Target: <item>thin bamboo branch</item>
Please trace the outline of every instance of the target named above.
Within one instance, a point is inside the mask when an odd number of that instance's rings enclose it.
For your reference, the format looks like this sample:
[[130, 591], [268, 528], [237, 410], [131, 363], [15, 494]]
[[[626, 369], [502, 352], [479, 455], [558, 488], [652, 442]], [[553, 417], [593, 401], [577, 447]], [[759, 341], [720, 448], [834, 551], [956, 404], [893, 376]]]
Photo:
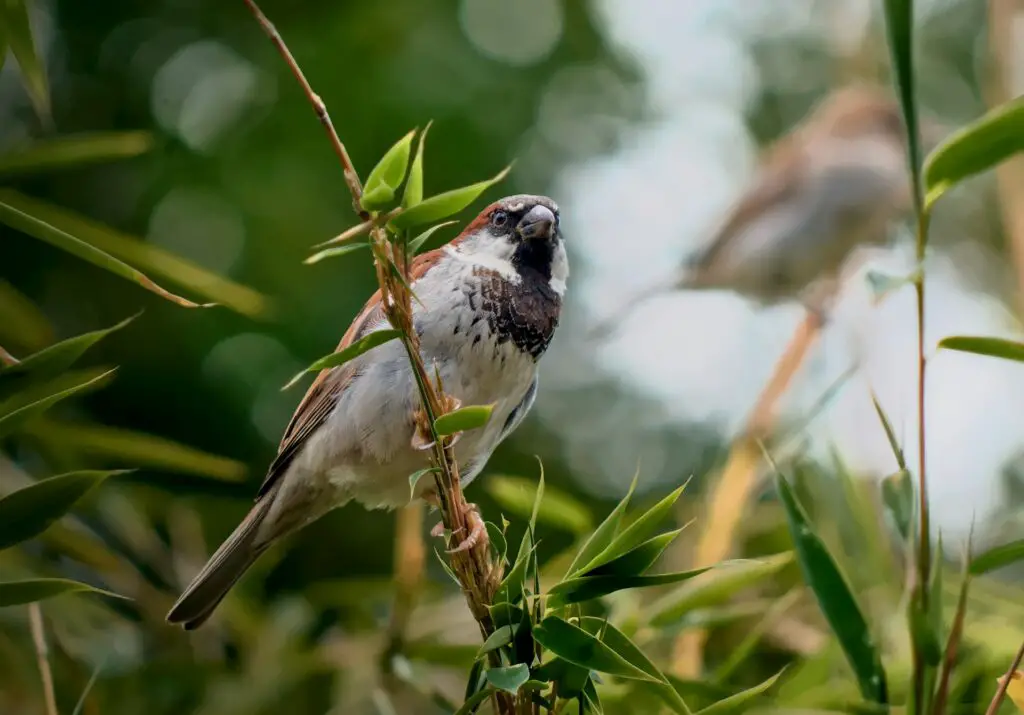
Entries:
[[44, 623], [41, 608], [37, 601], [28, 605], [29, 622], [42, 682], [46, 715], [57, 715], [57, 710], [52, 671], [50, 666], [48, 645], [46, 640]]
[[986, 710], [985, 715], [995, 715], [1005, 697], [1009, 684], [1016, 674], [1022, 660], [1024, 660], [1024, 642], [1022, 642], [1006, 674], [1000, 679], [998, 688]]

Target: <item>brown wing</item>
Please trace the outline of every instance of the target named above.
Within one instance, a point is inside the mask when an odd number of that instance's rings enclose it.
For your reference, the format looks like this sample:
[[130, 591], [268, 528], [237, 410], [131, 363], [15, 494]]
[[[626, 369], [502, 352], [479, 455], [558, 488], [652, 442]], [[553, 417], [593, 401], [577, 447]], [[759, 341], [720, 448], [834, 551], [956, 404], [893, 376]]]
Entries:
[[[270, 491], [310, 436], [325, 422], [336, 404], [339, 397], [356, 374], [354, 363], [350, 362], [340, 366], [322, 370], [311, 385], [297, 408], [284, 432], [278, 451], [256, 496], [257, 501]], [[369, 299], [348, 329], [334, 352], [343, 350], [365, 335], [368, 329], [383, 318], [383, 308], [379, 288]], [[410, 267], [410, 279], [413, 284], [441, 257], [443, 249], [438, 249], [415, 256]]]
[[712, 267], [719, 255], [726, 251], [730, 243], [746, 226], [760, 217], [768, 206], [785, 200], [799, 191], [801, 180], [807, 176], [802, 166], [806, 158], [802, 148], [804, 138], [798, 131], [779, 140], [766, 152], [761, 164], [761, 169], [755, 183], [733, 208], [711, 242], [690, 264], [690, 269], [698, 273]]

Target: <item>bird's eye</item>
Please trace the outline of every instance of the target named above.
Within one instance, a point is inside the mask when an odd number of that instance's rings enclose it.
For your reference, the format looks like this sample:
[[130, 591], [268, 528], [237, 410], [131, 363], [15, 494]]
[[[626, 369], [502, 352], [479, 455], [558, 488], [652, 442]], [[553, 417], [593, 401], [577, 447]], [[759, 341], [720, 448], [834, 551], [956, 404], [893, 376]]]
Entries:
[[509, 214], [501, 209], [493, 213], [491, 219], [492, 225], [497, 228], [503, 228], [509, 223]]

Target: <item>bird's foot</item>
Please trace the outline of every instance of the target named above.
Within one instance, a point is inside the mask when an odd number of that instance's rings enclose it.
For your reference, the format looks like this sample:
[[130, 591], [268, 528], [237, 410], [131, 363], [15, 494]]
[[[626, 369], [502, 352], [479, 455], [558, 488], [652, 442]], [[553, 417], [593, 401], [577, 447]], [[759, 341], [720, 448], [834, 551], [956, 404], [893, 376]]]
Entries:
[[[469, 535], [453, 549], [449, 549], [447, 553], [457, 553], [471, 549], [477, 545], [486, 533], [486, 527], [476, 504], [466, 503], [464, 509]], [[445, 527], [443, 522], [438, 522], [431, 530], [431, 536], [439, 538], [444, 536]], [[462, 531], [461, 527], [456, 531]]]
[[[414, 430], [410, 445], [417, 451], [426, 451], [434, 447], [434, 442], [430, 424], [429, 417], [423, 409], [414, 409], [413, 414]], [[445, 413], [458, 409], [462, 405], [461, 400], [443, 393], [442, 398], [446, 402]], [[454, 445], [461, 437], [461, 433], [457, 433], [450, 438], [450, 447]]]

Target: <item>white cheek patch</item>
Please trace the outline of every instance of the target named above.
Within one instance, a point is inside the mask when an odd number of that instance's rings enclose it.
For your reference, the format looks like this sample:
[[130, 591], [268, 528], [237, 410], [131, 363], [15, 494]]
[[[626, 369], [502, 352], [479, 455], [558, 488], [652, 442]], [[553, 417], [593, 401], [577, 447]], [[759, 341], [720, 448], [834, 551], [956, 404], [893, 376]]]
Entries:
[[503, 241], [491, 240], [481, 246], [481, 242], [474, 242], [465, 249], [458, 247], [446, 246], [445, 250], [447, 254], [456, 260], [473, 266], [491, 270], [513, 283], [519, 283], [521, 278], [509, 258], [510, 252], [509, 247]]
[[566, 283], [569, 273], [567, 257], [564, 246], [560, 240], [552, 258], [551, 273], [551, 278], [548, 284], [554, 292], [559, 296], [564, 296], [566, 288]]

